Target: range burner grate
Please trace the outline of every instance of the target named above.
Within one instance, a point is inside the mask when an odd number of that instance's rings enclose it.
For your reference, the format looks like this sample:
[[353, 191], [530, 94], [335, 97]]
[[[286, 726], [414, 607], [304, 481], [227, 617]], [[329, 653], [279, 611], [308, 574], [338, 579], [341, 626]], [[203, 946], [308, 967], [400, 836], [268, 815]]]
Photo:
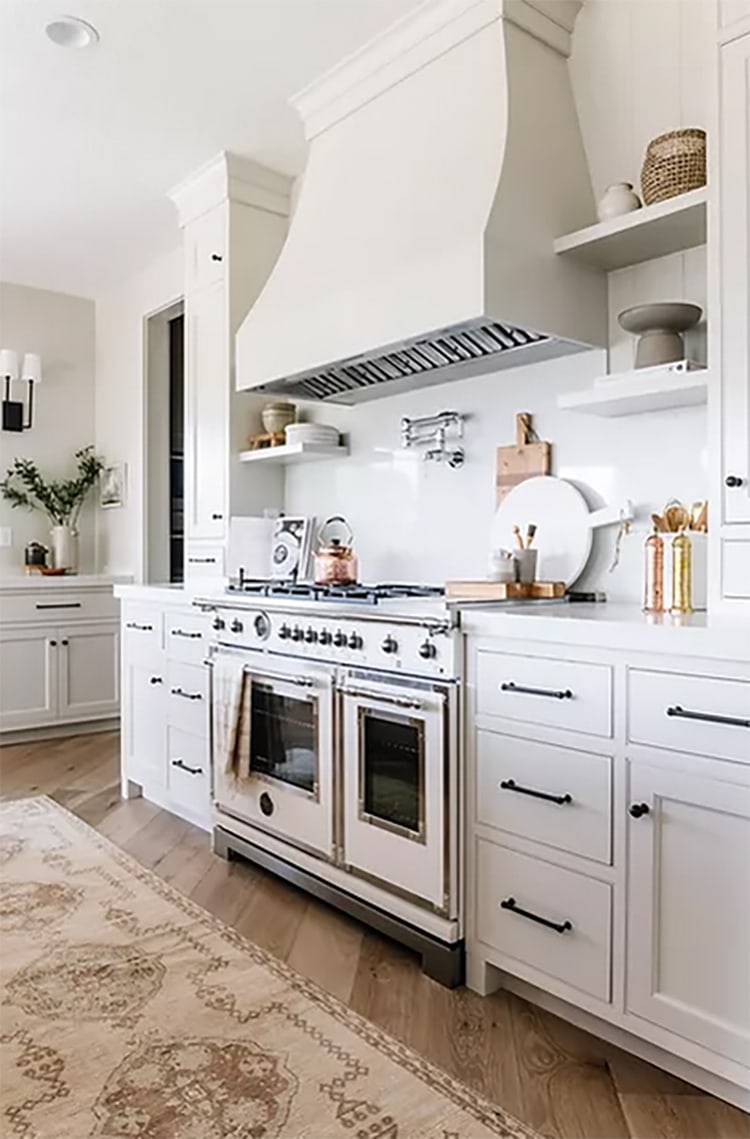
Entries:
[[277, 581], [246, 579], [242, 576], [227, 587], [229, 592], [239, 592], [260, 597], [370, 604], [374, 605], [383, 600], [407, 598], [444, 597], [444, 589], [438, 586], [392, 583], [372, 585], [360, 584], [336, 584], [322, 585], [289, 581]]

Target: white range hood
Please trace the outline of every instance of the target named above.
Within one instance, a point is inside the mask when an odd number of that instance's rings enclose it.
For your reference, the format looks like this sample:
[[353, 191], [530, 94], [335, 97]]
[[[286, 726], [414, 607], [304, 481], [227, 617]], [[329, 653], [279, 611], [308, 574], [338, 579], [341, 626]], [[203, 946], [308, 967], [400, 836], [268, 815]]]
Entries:
[[348, 404], [469, 374], [527, 363], [606, 343], [606, 301], [598, 275], [553, 253], [553, 238], [589, 223], [594, 215], [592, 191], [567, 69], [570, 34], [582, 0], [429, 0], [294, 99], [309, 141], [309, 156], [288, 237], [271, 276], [237, 334], [237, 387]]

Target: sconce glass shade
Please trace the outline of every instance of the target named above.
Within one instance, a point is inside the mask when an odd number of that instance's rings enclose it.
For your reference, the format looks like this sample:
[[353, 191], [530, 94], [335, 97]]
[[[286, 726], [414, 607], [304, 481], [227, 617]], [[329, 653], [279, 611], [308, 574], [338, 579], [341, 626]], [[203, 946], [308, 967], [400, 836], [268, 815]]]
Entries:
[[21, 379], [38, 384], [42, 381], [42, 375], [41, 360], [39, 354], [30, 353], [26, 353], [23, 358], [21, 373]]
[[0, 349], [0, 377], [4, 378], [9, 377], [13, 380], [18, 379], [19, 368], [18, 367], [18, 355], [15, 350], [7, 349]]

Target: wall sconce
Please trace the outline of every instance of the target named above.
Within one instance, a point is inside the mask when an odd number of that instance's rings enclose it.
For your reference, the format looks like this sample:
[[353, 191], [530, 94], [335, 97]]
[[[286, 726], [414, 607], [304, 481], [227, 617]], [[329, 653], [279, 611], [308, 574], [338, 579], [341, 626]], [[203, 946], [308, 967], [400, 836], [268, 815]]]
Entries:
[[[32, 353], [24, 353], [20, 373], [18, 363], [18, 353], [11, 349], [0, 349], [0, 375], [4, 380], [4, 390], [2, 402], [2, 430], [20, 432], [31, 428], [33, 420], [34, 385], [42, 381], [41, 359], [39, 355]], [[24, 418], [24, 402], [11, 400], [11, 383], [20, 379], [27, 383], [26, 422]]]

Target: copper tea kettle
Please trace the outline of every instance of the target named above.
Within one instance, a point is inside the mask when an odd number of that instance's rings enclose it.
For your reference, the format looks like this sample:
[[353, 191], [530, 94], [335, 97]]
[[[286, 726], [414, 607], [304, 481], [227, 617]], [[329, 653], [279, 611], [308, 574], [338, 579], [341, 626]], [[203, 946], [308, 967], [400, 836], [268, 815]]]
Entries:
[[330, 584], [345, 585], [357, 583], [358, 578], [358, 559], [353, 547], [354, 536], [349, 524], [343, 516], [331, 516], [322, 525], [318, 534], [318, 549], [314, 558], [314, 578], [316, 584]]

